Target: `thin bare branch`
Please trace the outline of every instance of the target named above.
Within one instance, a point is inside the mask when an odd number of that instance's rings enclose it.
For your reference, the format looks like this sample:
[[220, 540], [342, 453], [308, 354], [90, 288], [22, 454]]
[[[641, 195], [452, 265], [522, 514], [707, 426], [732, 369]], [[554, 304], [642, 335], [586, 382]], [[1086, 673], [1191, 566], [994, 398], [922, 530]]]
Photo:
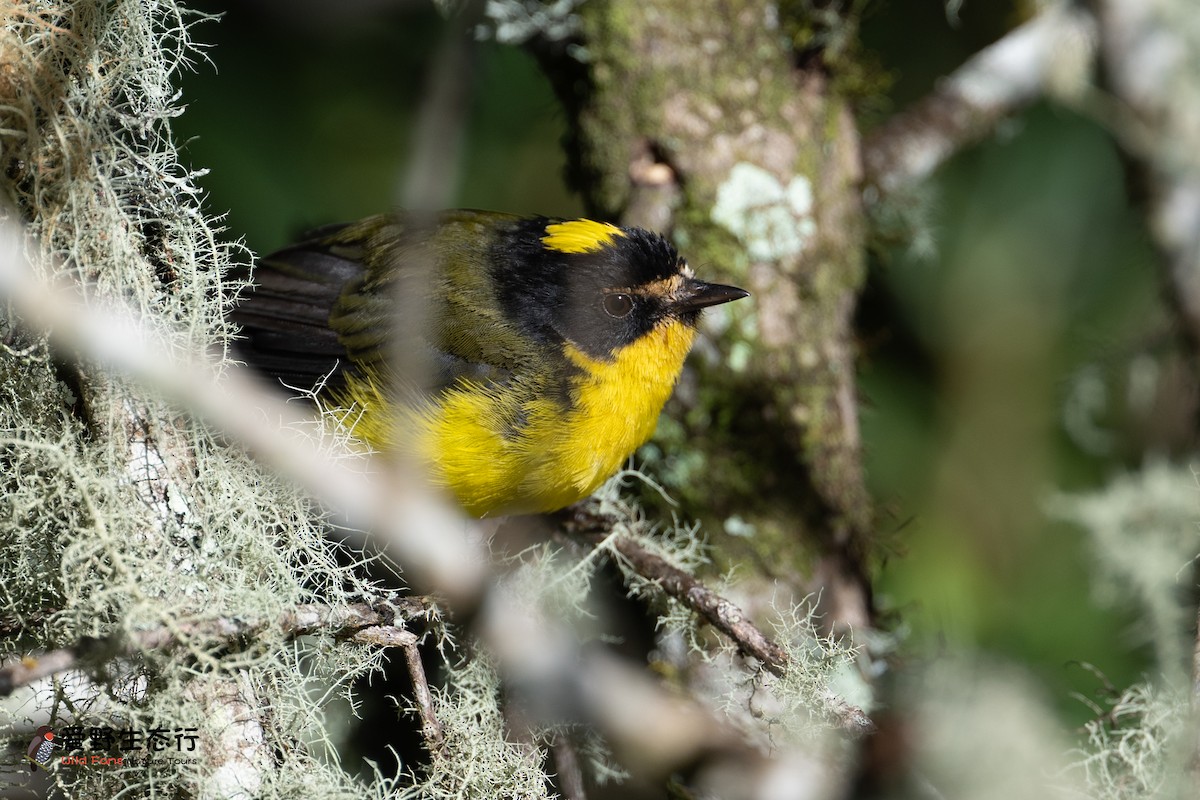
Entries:
[[436, 716], [431, 693], [415, 636], [412, 641], [402, 647], [408, 672], [413, 686], [413, 693], [421, 723], [421, 733], [427, 748], [431, 753], [439, 753], [448, 758], [442, 726]]
[[[570, 533], [583, 535], [595, 545], [605, 541], [642, 577], [657, 584], [665, 592], [702, 617], [733, 641], [741, 655], [755, 658], [772, 674], [782, 677], [790, 666], [785, 650], [749, 619], [738, 606], [706, 586], [696, 578], [645, 547], [631, 537], [623, 535], [613, 536], [606, 532], [596, 533], [597, 528], [607, 527], [603, 518], [577, 514], [564, 519], [564, 526]], [[825, 698], [824, 711], [844, 729], [856, 733], [865, 733], [874, 730], [874, 724], [864, 711], [831, 694]]]
[[1054, 6], [975, 55], [914, 106], [892, 118], [863, 142], [865, 184], [885, 193], [926, 177], [957, 152], [989, 135], [1004, 120], [1042, 96], [1048, 88], [1067, 82], [1086, 72], [1093, 58], [1096, 22], [1089, 13], [1074, 7]]
[[619, 536], [612, 540], [612, 545], [640, 576], [656, 583], [667, 593], [701, 616], [733, 641], [742, 655], [756, 658], [773, 674], [781, 676], [786, 672], [788, 661], [785, 651], [750, 621], [736, 605], [707, 587], [688, 573], [674, 566], [630, 537]]
[[565, 800], [588, 800], [578, 756], [573, 745], [566, 734], [558, 734], [552, 742], [552, 749], [556, 773], [556, 785]]
[[78, 645], [23, 658], [0, 669], [0, 697], [50, 675], [75, 668], [90, 652], [107, 647], [127, 654], [178, 646], [199, 641], [232, 643], [262, 632], [273, 625], [289, 638], [317, 634], [325, 634], [360, 644], [407, 648], [416, 645], [419, 637], [406, 627], [406, 623], [417, 622], [425, 624], [438, 618], [438, 610], [432, 602], [423, 598], [392, 598], [372, 605], [363, 603], [335, 607], [312, 604], [297, 606], [277, 619], [222, 618], [193, 621], [177, 621], [169, 627], [164, 626], [133, 632], [127, 638], [113, 637], [99, 642], [94, 640]]
[[28, 685], [51, 675], [71, 669], [75, 665], [77, 658], [74, 648], [64, 648], [34, 656], [27, 656], [0, 669], [0, 697], [6, 697], [18, 688]]

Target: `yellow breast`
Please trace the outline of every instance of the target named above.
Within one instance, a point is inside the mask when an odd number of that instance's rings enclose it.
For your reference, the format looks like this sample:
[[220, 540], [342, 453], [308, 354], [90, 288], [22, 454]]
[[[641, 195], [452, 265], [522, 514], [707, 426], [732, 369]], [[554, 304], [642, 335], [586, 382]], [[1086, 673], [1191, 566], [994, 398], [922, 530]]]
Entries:
[[478, 516], [501, 513], [535, 513], [557, 510], [588, 496], [621, 467], [624, 460], [653, 434], [659, 413], [672, 391], [694, 337], [694, 328], [669, 320], [616, 353], [612, 360], [594, 359], [568, 345], [565, 355], [579, 369], [566, 399], [550, 396], [536, 384], [517, 380], [500, 388], [467, 383], [448, 391], [440, 400], [400, 419], [379, 416], [377, 409], [387, 408], [374, 384], [350, 382], [348, 396], [365, 410], [355, 432], [378, 449], [404, 448], [427, 463], [433, 482], [450, 490], [469, 513]]

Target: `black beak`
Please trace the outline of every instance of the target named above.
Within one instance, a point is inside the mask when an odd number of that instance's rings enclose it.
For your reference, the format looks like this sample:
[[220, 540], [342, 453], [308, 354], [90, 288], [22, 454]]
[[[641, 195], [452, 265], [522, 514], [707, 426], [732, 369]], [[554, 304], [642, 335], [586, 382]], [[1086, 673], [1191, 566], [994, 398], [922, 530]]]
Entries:
[[703, 308], [721, 304], [749, 296], [749, 292], [739, 288], [727, 285], [713, 284], [695, 279], [687, 279], [674, 304], [676, 308], [685, 311], [698, 311]]

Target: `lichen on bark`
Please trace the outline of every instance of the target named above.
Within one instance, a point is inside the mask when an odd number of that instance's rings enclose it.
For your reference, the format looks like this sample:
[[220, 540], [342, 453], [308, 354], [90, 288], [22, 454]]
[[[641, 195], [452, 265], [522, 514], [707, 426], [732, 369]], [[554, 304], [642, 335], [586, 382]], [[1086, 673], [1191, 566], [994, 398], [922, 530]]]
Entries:
[[[661, 427], [656, 452], [665, 454], [659, 475], [684, 502], [686, 512], [708, 519], [719, 568], [741, 562], [770, 582], [783, 579], [798, 593], [823, 589], [834, 621], [859, 626], [870, 624], [868, 592], [863, 576], [872, 517], [861, 471], [853, 356], [852, 313], [865, 273], [857, 132], [847, 101], [834, 92], [818, 58], [799, 60], [781, 31], [780, 7], [764, 1], [603, 0], [580, 7], [586, 78], [558, 82], [572, 116], [571, 175], [594, 212], [632, 225], [667, 221], [678, 244], [702, 276], [736, 283], [752, 291], [754, 298], [714, 314], [719, 329], [693, 362], [697, 377], [682, 381], [670, 423]], [[686, 461], [672, 460], [686, 446]]]

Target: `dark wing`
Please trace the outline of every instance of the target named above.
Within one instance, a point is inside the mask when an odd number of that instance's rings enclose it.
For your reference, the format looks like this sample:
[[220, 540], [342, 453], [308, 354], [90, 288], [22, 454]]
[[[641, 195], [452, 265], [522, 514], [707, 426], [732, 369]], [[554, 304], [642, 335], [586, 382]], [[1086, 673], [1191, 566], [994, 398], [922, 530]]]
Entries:
[[[393, 335], [412, 333], [398, 322], [407, 311], [421, 321], [419, 335], [407, 339], [403, 356], [419, 346], [418, 362], [432, 371], [425, 389], [437, 391], [467, 377], [483, 383], [506, 380], [514, 370], [545, 356], [508, 324], [495, 301], [485, 260], [498, 228], [518, 218], [484, 212], [455, 211], [440, 216], [435, 227], [414, 233], [399, 216], [379, 216], [346, 225], [321, 228], [303, 241], [261, 259], [253, 274], [253, 288], [242, 293], [230, 316], [242, 329], [242, 338], [235, 347], [235, 355], [250, 366], [296, 389], [309, 390], [325, 379], [327, 389], [335, 392], [344, 385], [346, 373], [386, 361]], [[421, 285], [397, 286], [397, 282], [413, 278], [416, 271]]]
[[315, 230], [306, 240], [265, 257], [258, 262], [252, 274], [253, 286], [242, 291], [229, 317], [241, 327], [241, 339], [234, 345], [234, 355], [253, 368], [294, 388], [309, 390], [327, 376], [337, 385], [348, 365], [347, 351], [330, 325], [330, 312], [347, 287], [361, 282], [366, 268], [361, 262], [331, 250], [329, 237], [345, 231], [346, 225]]

